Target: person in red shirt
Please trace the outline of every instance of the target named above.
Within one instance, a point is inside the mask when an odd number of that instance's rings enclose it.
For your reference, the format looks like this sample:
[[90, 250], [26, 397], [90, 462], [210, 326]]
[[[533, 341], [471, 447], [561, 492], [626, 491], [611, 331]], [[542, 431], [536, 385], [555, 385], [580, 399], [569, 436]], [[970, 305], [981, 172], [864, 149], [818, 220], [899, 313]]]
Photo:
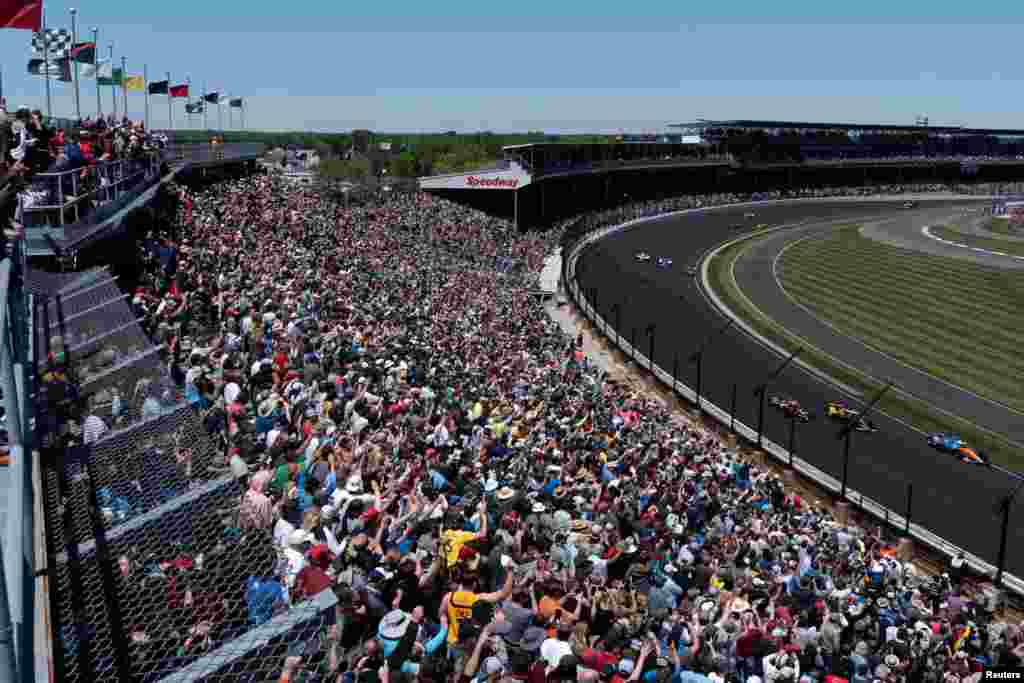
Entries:
[[308, 562], [298, 574], [297, 574], [292, 595], [293, 604], [297, 603], [316, 595], [331, 586], [332, 582], [331, 578], [326, 572], [336, 557], [329, 550], [327, 544], [319, 544], [312, 547], [308, 553]]
[[91, 131], [82, 131], [80, 135], [79, 147], [83, 157], [87, 164], [91, 165], [95, 163], [96, 159], [93, 147], [92, 136]]

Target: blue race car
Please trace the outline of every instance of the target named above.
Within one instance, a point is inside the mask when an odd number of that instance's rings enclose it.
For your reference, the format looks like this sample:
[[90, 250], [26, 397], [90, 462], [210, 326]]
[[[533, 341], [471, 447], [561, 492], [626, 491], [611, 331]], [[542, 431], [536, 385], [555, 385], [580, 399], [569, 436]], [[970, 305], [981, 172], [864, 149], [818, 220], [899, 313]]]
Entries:
[[673, 264], [673, 259], [666, 257], [658, 257], [656, 263], [657, 267], [662, 268], [670, 268]]
[[955, 452], [963, 446], [964, 442], [962, 438], [954, 434], [934, 433], [927, 436], [927, 441], [928, 445], [939, 450], [950, 452]]
[[989, 457], [985, 454], [970, 446], [958, 435], [950, 434], [935, 433], [929, 435], [927, 439], [928, 445], [940, 451], [951, 454], [965, 464], [990, 465]]

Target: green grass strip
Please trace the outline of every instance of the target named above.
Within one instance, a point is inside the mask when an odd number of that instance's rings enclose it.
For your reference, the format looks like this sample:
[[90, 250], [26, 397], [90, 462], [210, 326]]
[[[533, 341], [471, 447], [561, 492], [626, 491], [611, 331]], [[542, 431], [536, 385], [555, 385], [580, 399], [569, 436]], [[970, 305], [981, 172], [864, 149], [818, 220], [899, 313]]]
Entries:
[[1020, 256], [1024, 256], [1024, 243], [965, 234], [943, 226], [934, 226], [929, 229], [934, 236], [971, 247], [975, 247], [991, 251]]
[[[791, 352], [802, 346], [801, 361], [839, 383], [861, 393], [865, 399], [881, 388], [881, 384], [860, 371], [839, 363], [821, 350], [811, 346], [757, 309], [738, 287], [733, 276], [733, 266], [739, 257], [765, 236], [756, 234], [736, 242], [718, 253], [708, 264], [708, 284], [728, 309], [745, 321], [750, 328], [782, 349]], [[989, 454], [994, 462], [1009, 467], [1024, 465], [1024, 455], [1004, 437], [981, 429], [967, 420], [940, 412], [926, 402], [900, 394], [889, 393], [880, 400], [877, 409], [924, 432], [956, 432], [971, 444]]]
[[1009, 219], [1005, 218], [993, 217], [986, 222], [983, 226], [986, 230], [997, 234], [1001, 234], [1009, 236], [1024, 237], [1024, 233], [1020, 230], [1011, 230]]
[[864, 238], [856, 227], [839, 229], [822, 238], [807, 239], [786, 250], [780, 260], [782, 285], [800, 302], [812, 307], [818, 315], [844, 332], [901, 361], [960, 387], [1024, 410], [1024, 385], [1015, 379], [1021, 376], [1020, 341], [1024, 336], [1019, 297], [1005, 290], [979, 298], [976, 271], [961, 272], [954, 282], [940, 276], [943, 264], [931, 258], [929, 271], [919, 273], [913, 287], [893, 280], [897, 267], [867, 276], [862, 268], [883, 244]]

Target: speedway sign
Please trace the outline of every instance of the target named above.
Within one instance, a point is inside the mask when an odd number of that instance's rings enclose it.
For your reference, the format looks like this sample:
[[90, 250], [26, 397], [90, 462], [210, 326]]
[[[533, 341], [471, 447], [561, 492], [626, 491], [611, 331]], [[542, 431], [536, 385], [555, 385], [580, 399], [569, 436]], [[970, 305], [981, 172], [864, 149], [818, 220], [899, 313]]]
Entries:
[[527, 174], [506, 170], [461, 174], [455, 174], [420, 178], [420, 186], [422, 190], [459, 189], [490, 190], [518, 190], [530, 184], [532, 178]]
[[520, 179], [516, 177], [511, 178], [495, 177], [480, 177], [471, 175], [466, 177], [466, 183], [467, 187], [489, 189], [516, 189], [519, 185]]

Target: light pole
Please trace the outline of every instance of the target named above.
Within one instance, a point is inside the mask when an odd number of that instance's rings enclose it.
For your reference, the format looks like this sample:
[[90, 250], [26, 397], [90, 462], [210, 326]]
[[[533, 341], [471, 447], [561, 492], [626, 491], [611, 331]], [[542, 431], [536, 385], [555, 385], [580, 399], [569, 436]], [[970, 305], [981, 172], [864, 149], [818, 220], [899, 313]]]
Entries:
[[768, 385], [777, 378], [781, 373], [804, 349], [799, 348], [783, 361], [783, 362], [766, 380], [754, 389], [754, 396], [759, 398], [757, 446], [761, 448], [763, 444], [763, 431], [765, 402]]

